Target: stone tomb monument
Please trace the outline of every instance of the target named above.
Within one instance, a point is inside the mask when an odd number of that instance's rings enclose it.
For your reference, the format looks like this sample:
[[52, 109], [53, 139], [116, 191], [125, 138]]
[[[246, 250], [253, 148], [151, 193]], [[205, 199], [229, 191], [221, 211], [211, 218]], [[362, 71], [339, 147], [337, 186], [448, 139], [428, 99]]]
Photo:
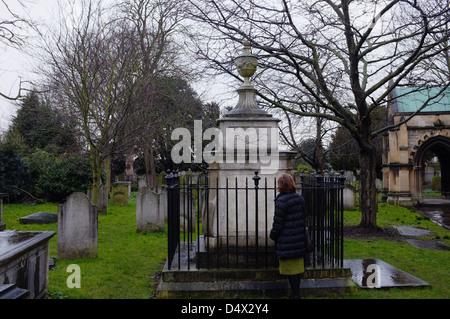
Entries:
[[93, 258], [97, 256], [98, 238], [98, 207], [92, 204], [86, 195], [82, 193], [74, 193], [70, 195], [65, 203], [59, 207], [58, 211], [57, 254], [60, 259], [89, 258]]
[[[245, 190], [238, 191], [237, 199], [234, 193], [228, 193], [228, 204], [225, 188], [245, 187], [247, 177], [250, 187], [254, 187], [252, 178], [257, 170], [261, 179], [260, 186], [264, 187], [266, 177], [268, 188], [273, 187], [275, 179], [283, 173], [293, 174], [291, 162], [296, 153], [291, 151], [283, 151], [279, 149], [278, 120], [258, 106], [255, 98], [256, 90], [250, 82], [250, 79], [256, 71], [258, 61], [256, 56], [252, 55], [249, 43], [245, 42], [242, 54], [236, 58], [235, 64], [239, 74], [245, 79], [243, 84], [238, 90], [239, 98], [238, 105], [218, 120], [219, 126], [219, 145], [214, 154], [215, 159], [208, 168], [211, 183], [209, 197], [209, 212], [214, 214], [209, 220], [209, 224], [203, 223], [203, 229], [205, 237], [209, 236], [212, 240], [207, 240], [209, 247], [214, 249], [217, 242], [221, 245], [246, 245], [249, 238], [249, 246], [264, 242], [266, 238], [266, 231], [270, 231], [272, 225], [275, 193], [271, 192], [267, 199], [267, 222], [264, 212], [257, 213], [255, 207], [255, 192], [249, 192], [248, 203], [251, 203], [246, 207]], [[265, 207], [266, 199], [262, 196], [258, 199], [261, 210]], [[215, 189], [217, 180], [219, 191]], [[218, 207], [216, 207], [216, 197], [218, 197]], [[274, 244], [270, 239], [270, 245]]]
[[47, 297], [49, 264], [49, 242], [56, 232], [46, 231], [20, 232], [16, 230], [5, 230], [0, 233], [0, 299], [14, 299], [18, 298], [39, 299]]
[[[244, 42], [243, 54], [235, 60], [240, 75], [245, 78], [245, 83], [238, 89], [239, 101], [235, 108], [227, 113], [218, 121], [219, 125], [214, 140], [220, 139], [214, 148], [204, 147], [203, 158], [208, 164], [208, 186], [198, 192], [198, 211], [201, 216], [203, 236], [199, 236], [198, 250], [194, 257], [192, 253], [197, 245], [179, 245], [179, 257], [180, 262], [178, 270], [167, 263], [163, 270], [157, 293], [158, 298], [232, 297], [258, 294], [267, 297], [283, 294], [290, 290], [288, 282], [279, 272], [276, 266], [276, 256], [273, 248], [274, 244], [267, 236], [272, 226], [275, 192], [273, 188], [275, 179], [283, 173], [293, 174], [292, 159], [296, 153], [279, 149], [278, 128], [279, 120], [258, 107], [255, 98], [255, 90], [249, 80], [257, 68], [257, 58], [251, 54], [249, 44]], [[308, 280], [302, 281], [302, 288], [309, 288], [316, 293], [324, 288], [327, 292], [339, 287], [339, 294], [353, 286], [349, 281], [346, 270], [334, 272], [328, 269], [323, 272], [307, 272]], [[196, 267], [189, 273], [189, 265], [184, 265], [183, 260], [195, 257]], [[260, 176], [258, 193], [253, 186], [258, 182]], [[264, 190], [266, 179], [268, 190], [266, 197]], [[265, 266], [261, 258], [267, 257]], [[214, 161], [205, 159], [209, 157], [215, 157]], [[248, 180], [248, 198], [246, 185]], [[179, 262], [174, 257], [174, 263]], [[235, 188], [237, 182], [239, 188]]]

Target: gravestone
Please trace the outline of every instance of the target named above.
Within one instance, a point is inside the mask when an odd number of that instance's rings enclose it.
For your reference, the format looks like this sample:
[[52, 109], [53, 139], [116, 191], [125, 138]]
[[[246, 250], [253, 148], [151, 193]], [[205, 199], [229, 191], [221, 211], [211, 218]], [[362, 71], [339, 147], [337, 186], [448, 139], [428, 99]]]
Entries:
[[377, 192], [381, 192], [382, 188], [382, 182], [381, 180], [377, 178], [375, 183], [376, 185]]
[[[98, 214], [101, 214], [106, 215], [108, 210], [108, 192], [106, 186], [102, 185], [101, 185], [99, 189], [99, 193], [98, 204], [97, 203], [98, 209]], [[92, 201], [92, 188], [88, 188], [87, 194], [88, 198]]]
[[98, 212], [100, 214], [107, 214], [108, 208], [108, 199], [109, 195], [106, 186], [102, 185], [101, 185], [99, 189], [99, 193]]
[[345, 187], [343, 191], [343, 202], [344, 210], [349, 211], [353, 211], [355, 208], [356, 195], [356, 191], [354, 187], [350, 184], [345, 184]]
[[159, 209], [160, 213], [163, 217], [164, 218], [164, 222], [167, 222], [168, 220], [168, 209], [167, 204], [168, 206], [167, 199], [167, 191], [166, 187], [161, 186], [157, 186], [159, 195], [160, 196], [159, 205]]
[[126, 189], [125, 195], [128, 197], [132, 196], [131, 195], [131, 184], [133, 184], [129, 181], [116, 181], [114, 184], [114, 186], [121, 186], [125, 187], [122, 189]]
[[57, 255], [61, 259], [88, 258], [93, 258], [97, 256], [98, 238], [98, 207], [92, 204], [86, 195], [82, 193], [72, 193], [64, 204], [59, 206], [58, 215]]
[[431, 184], [432, 182], [433, 177], [435, 176], [435, 172], [434, 167], [428, 166], [426, 168], [425, 166], [424, 180], [424, 184]]
[[196, 214], [195, 207], [196, 200], [192, 198], [195, 195], [188, 193], [190, 192], [182, 191], [180, 193], [180, 232], [196, 232], [196, 225], [195, 218]]
[[123, 183], [115, 183], [111, 191], [111, 199], [113, 204], [117, 206], [128, 206], [128, 202], [129, 194], [128, 185]]
[[352, 184], [352, 186], [354, 181], [355, 183], [355, 177], [353, 172], [351, 171], [345, 171], [344, 174], [346, 178], [345, 181], [346, 184]]
[[144, 187], [136, 196], [136, 213], [137, 231], [140, 232], [148, 231], [165, 230], [165, 220], [164, 213], [161, 209], [164, 199], [161, 195], [160, 189], [156, 188], [154, 190]]
[[139, 177], [138, 180], [138, 190], [141, 191], [144, 187], [148, 187], [147, 186], [146, 178], [144, 177]]

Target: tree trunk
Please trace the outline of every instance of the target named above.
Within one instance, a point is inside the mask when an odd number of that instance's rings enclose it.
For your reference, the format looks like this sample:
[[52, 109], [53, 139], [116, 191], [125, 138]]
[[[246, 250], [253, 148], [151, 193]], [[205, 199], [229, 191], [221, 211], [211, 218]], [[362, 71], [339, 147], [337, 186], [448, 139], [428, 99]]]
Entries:
[[359, 226], [365, 228], [377, 228], [376, 217], [378, 208], [377, 199], [376, 180], [377, 176], [376, 171], [376, 151], [374, 146], [369, 142], [368, 146], [360, 149], [360, 183], [359, 187], [360, 201], [360, 207], [362, 214], [361, 222]]
[[92, 196], [91, 200], [92, 204], [97, 205], [98, 205], [99, 199], [99, 193], [101, 178], [101, 167], [102, 169], [100, 156], [96, 156], [98, 155], [96, 153], [91, 151], [91, 161], [93, 177], [92, 190]]
[[106, 156], [103, 163], [103, 169], [104, 169], [106, 173], [106, 177], [105, 186], [107, 193], [109, 194], [111, 190], [111, 155]]
[[155, 162], [153, 154], [153, 152], [150, 148], [146, 147], [144, 151], [144, 158], [146, 173], [146, 179], [147, 185], [148, 187], [152, 187], [157, 186], [156, 179], [156, 173]]
[[128, 154], [128, 155], [124, 156], [126, 157], [126, 180], [132, 182], [133, 184], [135, 180], [134, 175], [134, 160], [133, 155]]

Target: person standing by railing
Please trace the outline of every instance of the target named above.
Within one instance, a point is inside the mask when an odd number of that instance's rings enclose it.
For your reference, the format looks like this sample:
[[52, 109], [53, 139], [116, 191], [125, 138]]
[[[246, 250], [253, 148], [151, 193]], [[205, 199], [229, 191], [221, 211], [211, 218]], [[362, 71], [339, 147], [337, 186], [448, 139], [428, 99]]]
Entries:
[[283, 174], [278, 179], [278, 194], [275, 199], [275, 209], [272, 230], [271, 228], [270, 237], [275, 243], [276, 254], [279, 261], [279, 270], [280, 274], [288, 276], [289, 282], [292, 290], [291, 299], [300, 299], [300, 284], [302, 273], [304, 273], [304, 257], [307, 253], [306, 244], [306, 210], [305, 201], [303, 197], [295, 191], [295, 182], [291, 175]]

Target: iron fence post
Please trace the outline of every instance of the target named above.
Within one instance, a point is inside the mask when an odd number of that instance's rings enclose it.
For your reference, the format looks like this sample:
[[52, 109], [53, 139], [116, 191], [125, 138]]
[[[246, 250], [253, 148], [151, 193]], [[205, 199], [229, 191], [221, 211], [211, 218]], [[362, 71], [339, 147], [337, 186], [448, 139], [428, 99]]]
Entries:
[[[168, 218], [168, 266], [170, 270], [172, 265], [174, 256], [180, 241], [180, 203], [179, 176], [177, 170], [173, 173], [168, 169], [168, 173], [165, 178], [167, 185], [167, 196]], [[180, 268], [180, 261], [179, 266]]]
[[341, 169], [339, 179], [338, 177], [339, 183], [339, 201], [340, 233], [340, 238], [341, 242], [340, 253], [341, 254], [340, 259], [340, 266], [343, 267], [344, 255], [343, 256], [344, 246], [344, 222], [343, 224], [344, 216], [344, 201], [343, 197], [344, 195], [345, 182], [346, 178], [344, 170], [342, 170]]
[[255, 251], [256, 265], [257, 269], [259, 265], [258, 254], [258, 235], [259, 237], [258, 224], [259, 220], [258, 215], [258, 210], [259, 202], [258, 198], [259, 188], [259, 182], [261, 178], [262, 177], [258, 176], [258, 171], [255, 171], [255, 176], [252, 178], [254, 182], [255, 188]]

